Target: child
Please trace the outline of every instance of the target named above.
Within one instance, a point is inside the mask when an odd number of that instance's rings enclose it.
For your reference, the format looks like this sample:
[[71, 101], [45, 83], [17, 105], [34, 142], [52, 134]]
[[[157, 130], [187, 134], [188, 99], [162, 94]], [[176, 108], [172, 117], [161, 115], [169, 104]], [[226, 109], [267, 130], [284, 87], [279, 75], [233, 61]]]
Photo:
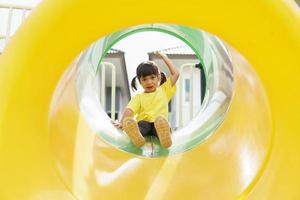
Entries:
[[[171, 130], [168, 121], [168, 103], [176, 91], [176, 82], [179, 76], [179, 73], [167, 56], [159, 52], [156, 52], [165, 62], [171, 74], [171, 76], [167, 79], [163, 72], [162, 74], [155, 63], [150, 61], [139, 64], [136, 71], [136, 76], [131, 83], [132, 88], [136, 90], [135, 79], [137, 78], [144, 90], [144, 92], [136, 95], [131, 99], [124, 112], [121, 122], [113, 122], [117, 128], [121, 128], [125, 131], [132, 141], [135, 146], [140, 147], [145, 144], [145, 136], [153, 135], [158, 137], [162, 146], [166, 149], [172, 145], [171, 134]], [[137, 122], [132, 118], [137, 114]]]

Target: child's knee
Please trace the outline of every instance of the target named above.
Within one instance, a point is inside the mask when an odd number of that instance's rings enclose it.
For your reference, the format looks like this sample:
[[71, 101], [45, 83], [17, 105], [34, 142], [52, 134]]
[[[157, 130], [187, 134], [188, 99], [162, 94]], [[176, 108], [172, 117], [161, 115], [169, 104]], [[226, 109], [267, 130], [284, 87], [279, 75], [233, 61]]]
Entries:
[[123, 125], [127, 123], [126, 122], [135, 120], [132, 118], [134, 117], [125, 117], [123, 120], [122, 125], [125, 126]]
[[160, 115], [161, 116], [156, 117], [155, 121], [165, 120], [168, 121], [164, 116]]

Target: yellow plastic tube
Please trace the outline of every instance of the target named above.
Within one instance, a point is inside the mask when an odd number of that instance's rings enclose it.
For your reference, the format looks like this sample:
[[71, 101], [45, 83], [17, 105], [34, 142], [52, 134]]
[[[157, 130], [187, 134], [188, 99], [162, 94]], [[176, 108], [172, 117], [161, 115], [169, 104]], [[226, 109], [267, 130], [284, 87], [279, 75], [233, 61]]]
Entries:
[[[154, 0], [150, 2], [132, 1], [90, 1], [78, 0], [58, 1], [45, 0], [33, 12], [9, 43], [0, 59], [0, 199], [6, 200], [23, 199], [37, 200], [72, 199], [255, 199], [299, 199], [300, 171], [300, 145], [299, 126], [300, 100], [298, 74], [300, 74], [300, 11], [294, 1], [267, 0], [243, 1], [191, 1], [179, 2]], [[76, 99], [71, 92], [56, 96], [56, 103], [50, 116], [56, 116], [49, 121], [49, 110], [52, 97], [59, 79], [67, 67], [82, 50], [99, 38], [124, 28], [140, 24], [157, 22], [180, 24], [203, 29], [222, 38], [240, 52], [254, 68], [263, 85], [263, 90], [256, 75], [248, 67], [242, 68], [249, 64], [237, 54], [232, 54], [235, 62], [236, 94], [226, 120], [209, 140], [188, 152], [164, 158], [141, 158], [115, 149], [94, 135], [76, 107]], [[66, 88], [72, 86], [75, 63], [65, 73], [67, 78], [63, 79]], [[63, 123], [67, 130], [62, 130], [59, 123]], [[61, 134], [59, 138], [54, 137], [56, 133]], [[215, 163], [223, 163], [223, 168]], [[250, 107], [246, 108], [245, 101]]]

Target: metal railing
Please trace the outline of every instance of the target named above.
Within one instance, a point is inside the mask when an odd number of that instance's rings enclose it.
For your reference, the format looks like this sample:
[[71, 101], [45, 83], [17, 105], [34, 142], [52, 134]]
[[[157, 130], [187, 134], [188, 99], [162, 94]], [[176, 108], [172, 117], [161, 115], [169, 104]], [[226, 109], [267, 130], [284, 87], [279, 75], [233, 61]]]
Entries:
[[[7, 27], [6, 28], [4, 35], [3, 33], [1, 34], [0, 32], [0, 40], [4, 40], [4, 46], [6, 45], [8, 41], [12, 34], [11, 29], [12, 31], [12, 21], [14, 13], [17, 10], [21, 10], [22, 12], [22, 16], [20, 25], [25, 19], [26, 18], [26, 14], [32, 10], [34, 8], [27, 6], [21, 6], [9, 4], [2, 4], [1, 2], [0, 7], [0, 11], [3, 10], [3, 11], [8, 10], [8, 15], [6, 23], [3, 25]], [[0, 25], [2, 26], [1, 23]]]
[[106, 74], [105, 76], [106, 68], [107, 67], [109, 67], [110, 68], [112, 72], [111, 83], [111, 118], [114, 122], [115, 118], [116, 108], [115, 101], [116, 103], [116, 67], [111, 63], [105, 62], [103, 62], [100, 64], [101, 68], [101, 95], [100, 100], [103, 107], [105, 110], [106, 104], [106, 87], [105, 82]]

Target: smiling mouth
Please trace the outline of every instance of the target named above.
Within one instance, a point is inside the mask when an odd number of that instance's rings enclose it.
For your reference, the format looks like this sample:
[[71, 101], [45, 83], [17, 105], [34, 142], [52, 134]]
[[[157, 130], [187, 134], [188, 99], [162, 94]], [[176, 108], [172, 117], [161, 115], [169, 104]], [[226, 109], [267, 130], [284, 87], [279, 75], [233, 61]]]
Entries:
[[149, 90], [152, 90], [153, 89], [153, 85], [152, 87], [145, 87]]

